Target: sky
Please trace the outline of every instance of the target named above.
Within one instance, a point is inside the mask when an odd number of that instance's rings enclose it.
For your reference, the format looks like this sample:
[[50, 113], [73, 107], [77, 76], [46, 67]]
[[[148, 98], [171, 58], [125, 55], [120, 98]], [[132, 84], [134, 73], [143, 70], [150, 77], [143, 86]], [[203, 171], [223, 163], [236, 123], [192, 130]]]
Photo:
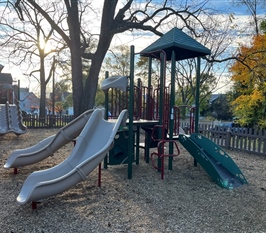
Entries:
[[218, 10], [216, 11], [223, 13], [229, 11], [227, 12], [232, 12], [236, 14], [237, 15], [241, 15], [246, 14], [246, 8], [243, 6], [237, 6], [230, 4], [231, 3], [227, 0], [210, 0], [208, 5], [213, 7], [214, 8]]
[[[216, 13], [217, 15], [222, 14], [228, 14], [233, 13], [238, 25], [241, 27], [243, 24], [243, 32], [236, 38], [235, 43], [231, 46], [238, 46], [238, 43], [247, 42], [247, 37], [249, 37], [249, 33], [246, 29], [246, 25], [248, 22], [247, 9], [243, 6], [232, 6], [228, 0], [210, 0], [207, 6], [208, 8], [217, 9]], [[138, 52], [145, 48], [154, 41], [159, 38], [155, 36], [150, 33], [140, 34], [124, 33], [126, 34], [115, 36], [113, 40], [112, 45], [122, 45], [120, 44], [128, 45], [132, 45], [136, 46], [135, 51]], [[23, 73], [19, 67], [15, 67], [10, 65], [6, 62], [1, 61], [0, 63], [5, 66], [2, 72], [7, 73], [11, 73], [15, 81], [19, 79], [22, 87], [29, 87], [30, 91], [37, 92], [38, 88], [38, 83], [33, 79], [29, 80]]]
[[[234, 35], [234, 39], [231, 43], [230, 47], [228, 50], [232, 51], [239, 47], [239, 44], [247, 44], [250, 42], [251, 36], [254, 32], [253, 27], [249, 27], [250, 18], [246, 7], [238, 4], [238, 6], [230, 4], [230, 1], [226, 0], [209, 0], [209, 2], [206, 6], [211, 9], [216, 9], [215, 13], [218, 17], [222, 14], [228, 15], [232, 13], [235, 19], [234, 23], [238, 25], [239, 30], [235, 31], [236, 30], [231, 30], [231, 34]], [[113, 43], [118, 44], [133, 44], [135, 47], [135, 51], [138, 52], [142, 50], [159, 38], [157, 36], [152, 36], [148, 33], [144, 35], [137, 35], [133, 38], [130, 34], [130, 36], [123, 36], [119, 35], [114, 38]], [[213, 93], [223, 93], [227, 92], [230, 87], [232, 86], [230, 80], [230, 74], [227, 70], [226, 63], [220, 63], [218, 68], [217, 66], [217, 73], [225, 69], [222, 74], [218, 73], [216, 75], [217, 77], [221, 76], [219, 86], [217, 90]], [[262, 10], [259, 13], [263, 14], [264, 12]]]
[[[245, 45], [249, 45], [252, 38], [252, 35], [254, 35], [254, 31], [252, 26], [249, 26], [250, 22], [250, 12], [248, 12], [248, 10], [246, 6], [239, 4], [241, 5], [234, 5], [229, 3], [232, 1], [224, 0], [210, 0], [210, 4], [214, 6], [214, 7], [220, 11], [217, 12], [226, 12], [229, 14], [233, 13], [235, 19], [235, 23], [238, 25], [238, 30], [233, 32], [233, 29], [231, 33], [235, 35], [235, 39], [231, 45], [232, 49], [235, 49], [239, 47], [239, 44]], [[232, 86], [232, 82], [230, 80], [230, 73], [226, 72], [224, 74], [225, 77], [222, 79], [224, 83], [221, 83], [221, 85], [227, 84], [224, 88], [219, 89], [216, 93], [225, 93]], [[261, 8], [262, 7], [257, 7], [257, 12], [260, 18], [265, 18], [265, 9]]]
[[[248, 34], [247, 29], [247, 25], [249, 22], [249, 14], [246, 7], [242, 5], [232, 5], [229, 0], [209, 0], [208, 4], [206, 6], [211, 9], [214, 10], [218, 17], [219, 14], [223, 14], [227, 15], [232, 14], [234, 15], [235, 21], [245, 32], [233, 32], [232, 30], [232, 33], [238, 33], [239, 37], [241, 37], [240, 34]], [[115, 38], [113, 43], [116, 44], [130, 44], [130, 43], [136, 46], [137, 50], [141, 50], [146, 47], [151, 43], [155, 41], [158, 37], [155, 36], [150, 33], [147, 33], [143, 35], [135, 35], [134, 38], [131, 34], [127, 39], [125, 36], [121, 38], [121, 35], [119, 35]], [[263, 14], [266, 12], [262, 10], [261, 11], [258, 10], [259, 13]], [[243, 43], [246, 39], [247, 38], [243, 38]]]

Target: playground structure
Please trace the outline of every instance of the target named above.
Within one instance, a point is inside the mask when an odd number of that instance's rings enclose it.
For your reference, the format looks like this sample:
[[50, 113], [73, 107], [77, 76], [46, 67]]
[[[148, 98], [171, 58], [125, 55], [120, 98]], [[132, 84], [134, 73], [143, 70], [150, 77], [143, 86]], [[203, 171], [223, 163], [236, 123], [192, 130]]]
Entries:
[[23, 124], [22, 113], [20, 108], [20, 104], [12, 87], [12, 80], [9, 81], [11, 82], [0, 82], [0, 134], [15, 133], [16, 135], [20, 135], [26, 133], [27, 131], [27, 127]]
[[[112, 87], [116, 88], [116, 84], [122, 85], [119, 79], [125, 79], [125, 77], [111, 77], [110, 82], [108, 80], [108, 73], [101, 87], [105, 91], [106, 99], [105, 107], [115, 119], [118, 112], [127, 107], [129, 111], [129, 129], [127, 141], [128, 145], [127, 153], [123, 153], [128, 164], [128, 178], [132, 178], [132, 162], [138, 163], [138, 156], [134, 159], [133, 146], [139, 147], [139, 128], [142, 121], [147, 121], [146, 126], [141, 128], [145, 130], [145, 157], [147, 164], [149, 161], [149, 149], [152, 147], [157, 147], [157, 152], [152, 153], [151, 158], [158, 157], [158, 162], [157, 166], [152, 160], [153, 165], [160, 173], [163, 180], [164, 166], [164, 158], [169, 156], [168, 163], [168, 169], [172, 170], [172, 162], [174, 156], [178, 156], [179, 152], [178, 146], [175, 140], [177, 139], [193, 157], [195, 166], [199, 163], [218, 185], [228, 189], [235, 188], [248, 183], [240, 170], [228, 154], [217, 145], [210, 140], [199, 134], [198, 123], [199, 125], [199, 95], [200, 73], [200, 57], [211, 54], [211, 51], [175, 27], [142, 51], [140, 53], [141, 56], [145, 56], [149, 58], [148, 86], [144, 87], [139, 79], [136, 86], [134, 83], [134, 58], [135, 54], [133, 45], [131, 48], [131, 55], [129, 85], [127, 92], [121, 93], [121, 91], [113, 90]], [[189, 58], [197, 58], [196, 83], [196, 92], [195, 107], [191, 107], [189, 130], [191, 134], [185, 134], [184, 130], [180, 130], [180, 106], [175, 106], [175, 85], [176, 61]], [[152, 59], [156, 59], [160, 61], [160, 77], [158, 87], [153, 89], [151, 85], [151, 71]], [[165, 86], [166, 76], [166, 61], [171, 61], [171, 84], [167, 87]], [[134, 140], [133, 126], [137, 126], [136, 135], [136, 143]], [[165, 144], [169, 144], [169, 152], [164, 151]], [[136, 148], [137, 155], [139, 148]], [[148, 126], [148, 121], [152, 122]], [[119, 87], [118, 89], [127, 89]], [[151, 121], [157, 121], [157, 124]]]
[[[104, 119], [102, 110], [89, 111], [61, 129], [58, 134], [45, 139], [35, 146], [26, 149], [13, 151], [4, 168], [14, 168], [37, 162], [47, 157], [63, 145], [77, 137], [76, 145], [67, 159], [55, 167], [46, 170], [34, 172], [26, 179], [17, 200], [20, 205], [30, 202], [35, 203], [44, 198], [61, 193], [70, 188], [77, 183], [85, 179], [92, 170], [104, 160], [104, 166], [125, 163], [128, 167], [128, 178], [132, 179], [132, 162], [139, 163], [140, 135], [140, 129], [145, 130], [145, 159], [149, 164], [149, 149], [156, 146], [158, 150], [151, 155], [153, 165], [161, 174], [162, 180], [164, 175], [164, 158], [168, 157], [168, 169], [172, 169], [173, 157], [179, 154], [177, 139], [189, 152], [194, 158], [194, 165], [200, 164], [219, 186], [230, 189], [247, 183], [243, 174], [227, 153], [214, 143], [198, 133], [199, 101], [200, 57], [209, 54], [209, 50], [176, 28], [174, 28], [149, 47], [142, 51], [141, 55], [149, 57], [149, 65], [148, 86], [146, 87], [139, 81], [134, 87], [134, 46], [131, 47], [130, 77], [109, 77], [107, 72], [102, 87], [105, 93], [105, 114]], [[189, 106], [175, 106], [175, 61], [194, 57], [197, 57], [198, 66], [197, 71], [197, 90], [195, 107], [190, 108], [190, 135], [186, 134], [180, 127], [180, 116], [181, 108]], [[151, 70], [152, 58], [161, 60], [160, 80], [157, 88], [152, 89], [151, 82]], [[166, 60], [171, 60], [171, 84], [165, 88], [165, 68]], [[111, 161], [110, 156], [123, 156], [116, 160]], [[123, 93], [117, 92], [112, 88], [121, 89]], [[154, 157], [158, 157], [158, 163], [154, 164]], [[108, 119], [109, 109], [113, 119]], [[165, 149], [166, 144], [170, 147], [167, 153]], [[175, 42], [180, 39], [186, 44]], [[107, 154], [110, 150], [109, 161]], [[119, 137], [124, 134], [124, 139]], [[126, 123], [127, 113], [128, 111], [128, 118]], [[122, 144], [127, 146], [121, 148]], [[121, 110], [126, 108], [129, 110]], [[123, 127], [127, 124], [127, 128]]]

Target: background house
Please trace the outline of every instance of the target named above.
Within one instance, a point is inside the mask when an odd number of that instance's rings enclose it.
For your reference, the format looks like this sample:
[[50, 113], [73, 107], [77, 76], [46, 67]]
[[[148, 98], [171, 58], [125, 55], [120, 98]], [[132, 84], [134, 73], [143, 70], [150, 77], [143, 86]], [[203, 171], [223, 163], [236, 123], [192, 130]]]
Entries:
[[19, 92], [18, 90], [18, 86], [20, 85], [12, 85], [13, 83], [13, 79], [11, 74], [9, 73], [0, 73], [0, 103], [4, 105], [7, 101], [11, 104], [12, 104], [14, 99], [18, 99], [20, 102], [20, 106], [21, 110], [26, 112], [29, 113], [33, 113], [38, 111], [40, 102], [39, 98], [33, 93], [29, 92], [29, 88], [20, 88]]
[[13, 104], [14, 94], [12, 86], [13, 79], [11, 74], [9, 73], [0, 73], [0, 104], [6, 104], [7, 100], [10, 104]]
[[21, 110], [22, 110], [28, 113], [35, 114], [35, 113], [38, 114], [40, 102], [40, 100], [33, 92], [29, 92], [29, 88], [20, 88], [20, 104]]

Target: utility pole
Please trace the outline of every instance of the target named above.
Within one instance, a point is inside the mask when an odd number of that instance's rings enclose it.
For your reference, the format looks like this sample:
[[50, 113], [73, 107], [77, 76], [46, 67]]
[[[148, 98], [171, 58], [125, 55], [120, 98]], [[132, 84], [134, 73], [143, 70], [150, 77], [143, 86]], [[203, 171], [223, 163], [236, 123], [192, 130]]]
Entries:
[[55, 56], [53, 56], [53, 64], [54, 64], [53, 68], [53, 72], [52, 85], [52, 94], [53, 92], [52, 96], [53, 94], [52, 99], [52, 114], [54, 118], [55, 112], [55, 65], [56, 67], [55, 62]]

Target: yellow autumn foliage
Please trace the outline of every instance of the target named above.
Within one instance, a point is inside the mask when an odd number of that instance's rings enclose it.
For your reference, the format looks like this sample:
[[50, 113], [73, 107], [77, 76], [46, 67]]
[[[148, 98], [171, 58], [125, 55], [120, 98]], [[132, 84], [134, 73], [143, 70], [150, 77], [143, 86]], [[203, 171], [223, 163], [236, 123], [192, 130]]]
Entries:
[[234, 92], [238, 95], [236, 99], [232, 102], [233, 111], [236, 116], [241, 119], [241, 122], [247, 124], [259, 124], [264, 125], [266, 118], [266, 35], [253, 36], [253, 40], [250, 46], [242, 46], [239, 50], [238, 60], [229, 68], [232, 73], [231, 79], [234, 84]]

